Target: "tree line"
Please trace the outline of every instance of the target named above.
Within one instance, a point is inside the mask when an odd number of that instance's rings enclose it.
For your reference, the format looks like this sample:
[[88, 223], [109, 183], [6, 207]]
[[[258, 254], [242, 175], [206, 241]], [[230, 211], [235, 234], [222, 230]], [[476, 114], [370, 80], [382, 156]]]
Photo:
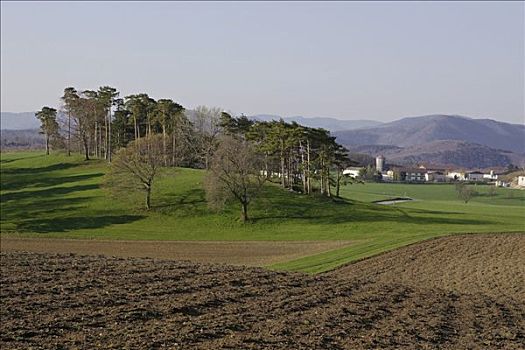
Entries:
[[146, 208], [151, 208], [151, 191], [155, 177], [161, 167], [183, 166], [208, 169], [205, 185], [209, 204], [217, 209], [230, 198], [241, 203], [243, 221], [248, 219], [248, 205], [257, 195], [264, 182], [273, 181], [285, 189], [310, 195], [316, 193], [330, 197], [339, 196], [340, 188], [348, 179], [343, 176], [343, 170], [350, 165], [356, 165], [348, 158], [348, 151], [336, 142], [327, 130], [302, 126], [294, 122], [252, 120], [243, 115], [237, 117], [220, 109], [201, 106], [189, 111], [180, 104], [170, 99], [155, 100], [145, 93], [129, 95], [121, 99], [115, 87], [103, 86], [96, 90], [79, 91], [72, 87], [64, 88], [60, 115], [55, 108], [45, 106], [35, 114], [41, 121], [41, 129], [46, 137], [46, 150], [49, 154], [49, 139], [62, 146], [69, 156], [72, 152], [82, 152], [86, 160], [93, 158], [106, 159], [111, 165], [107, 178], [108, 187], [115, 191], [137, 189], [145, 192]]

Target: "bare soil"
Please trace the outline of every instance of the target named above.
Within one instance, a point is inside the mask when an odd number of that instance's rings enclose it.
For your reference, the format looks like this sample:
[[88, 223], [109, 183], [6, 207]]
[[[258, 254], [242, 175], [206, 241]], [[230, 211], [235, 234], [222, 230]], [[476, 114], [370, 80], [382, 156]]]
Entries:
[[175, 260], [190, 260], [194, 262], [215, 263], [223, 263], [235, 265], [254, 266], [263, 266], [293, 260], [305, 256], [345, 247], [353, 242], [347, 241], [240, 241], [140, 241], [104, 240], [66, 239], [32, 238], [24, 238], [2, 237], [0, 241], [0, 248], [2, 252], [22, 251], [33, 252], [60, 253], [75, 253], [85, 255], [101, 255], [123, 257], [145, 257]]
[[1, 253], [0, 344], [1, 349], [53, 348], [184, 349], [525, 349], [525, 235], [511, 235], [476, 235], [441, 238], [406, 247], [317, 276], [269, 271], [265, 269], [140, 258], [125, 258], [45, 253], [5, 252]]

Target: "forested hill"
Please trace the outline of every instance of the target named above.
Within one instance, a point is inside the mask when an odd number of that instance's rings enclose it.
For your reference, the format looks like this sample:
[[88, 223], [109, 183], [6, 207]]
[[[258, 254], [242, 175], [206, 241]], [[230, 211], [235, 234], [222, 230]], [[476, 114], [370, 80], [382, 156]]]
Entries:
[[402, 147], [408, 147], [426, 144], [431, 142], [443, 140], [454, 140], [483, 145], [491, 148], [507, 150], [519, 153], [525, 153], [525, 125], [517, 124], [511, 124], [488, 119], [474, 119], [460, 116], [440, 115], [425, 116], [406, 118], [374, 127], [355, 130], [339, 131], [334, 133], [339, 143], [349, 146], [366, 145], [388, 145]]
[[516, 153], [511, 151], [500, 150], [491, 148], [483, 145], [454, 140], [442, 140], [414, 146], [404, 147], [381, 145], [371, 145], [349, 146], [350, 152], [368, 155], [374, 157], [380, 154], [384, 155], [387, 159], [387, 163], [393, 164], [414, 165], [418, 164], [437, 165], [448, 167], [469, 168], [474, 168], [506, 167], [510, 164], [516, 165], [521, 167], [525, 166], [525, 154]]

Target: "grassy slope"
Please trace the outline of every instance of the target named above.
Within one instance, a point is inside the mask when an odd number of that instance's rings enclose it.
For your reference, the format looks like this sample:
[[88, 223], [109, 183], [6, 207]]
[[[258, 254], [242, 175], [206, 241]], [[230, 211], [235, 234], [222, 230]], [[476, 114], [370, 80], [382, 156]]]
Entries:
[[[346, 186], [342, 192], [347, 201], [335, 202], [288, 193], [274, 186], [266, 186], [263, 198], [255, 202], [250, 211], [254, 221], [244, 226], [237, 221], [238, 207], [232, 206], [220, 215], [207, 210], [202, 184], [203, 171], [188, 169], [167, 170], [165, 176], [157, 182], [153, 198], [154, 212], [144, 212], [133, 203], [142, 203], [142, 197], [112, 199], [99, 187], [106, 167], [102, 161], [83, 162], [80, 157], [68, 157], [57, 155], [46, 157], [38, 153], [2, 153], [1, 230], [3, 235], [11, 235], [82, 238], [170, 240], [352, 240], [356, 243], [349, 247], [273, 266], [274, 268], [317, 272], [327, 270], [338, 265], [423, 239], [451, 233], [476, 232], [525, 231], [525, 192], [501, 188], [495, 197], [479, 196], [466, 205], [456, 199], [453, 185], [401, 185], [371, 184]], [[407, 195], [419, 200], [390, 207], [368, 203], [372, 201], [400, 195]], [[487, 188], [479, 185], [479, 193], [487, 192]]]

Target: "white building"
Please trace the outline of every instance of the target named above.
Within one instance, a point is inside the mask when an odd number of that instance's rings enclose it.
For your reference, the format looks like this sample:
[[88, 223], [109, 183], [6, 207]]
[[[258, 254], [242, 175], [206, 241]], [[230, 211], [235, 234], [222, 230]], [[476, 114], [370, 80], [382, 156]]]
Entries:
[[393, 182], [393, 172], [389, 171], [388, 170], [387, 174], [381, 174], [382, 178], [382, 181], [387, 182]]
[[346, 168], [343, 172], [343, 175], [345, 175], [355, 178], [359, 177], [360, 173], [364, 168], [362, 167], [348, 167], [350, 168]]
[[518, 180], [517, 182], [518, 186], [523, 187], [525, 187], [525, 176], [518, 176]]
[[408, 182], [424, 182], [425, 180], [426, 170], [418, 168], [413, 168], [415, 169], [404, 169], [404, 180]]
[[493, 169], [492, 171], [491, 169], [489, 174], [484, 174], [483, 177], [486, 181], [496, 181], [498, 179], [498, 175], [494, 173]]
[[446, 181], [446, 177], [444, 173], [440, 171], [430, 171], [426, 173], [425, 174], [425, 181], [428, 182], [444, 182]]
[[484, 181], [484, 175], [482, 172], [476, 171], [472, 171], [474, 172], [469, 172], [466, 177], [469, 181], [473, 181], [477, 182]]
[[497, 187], [508, 187], [511, 185], [507, 182], [502, 180], [497, 180], [496, 183], [495, 183]]
[[465, 172], [461, 171], [449, 171], [446, 176], [448, 180], [456, 180], [463, 181], [466, 179], [466, 175]]
[[377, 157], [376, 158], [376, 170], [379, 172], [383, 172], [383, 169], [385, 164], [385, 160], [384, 156], [380, 155]]

